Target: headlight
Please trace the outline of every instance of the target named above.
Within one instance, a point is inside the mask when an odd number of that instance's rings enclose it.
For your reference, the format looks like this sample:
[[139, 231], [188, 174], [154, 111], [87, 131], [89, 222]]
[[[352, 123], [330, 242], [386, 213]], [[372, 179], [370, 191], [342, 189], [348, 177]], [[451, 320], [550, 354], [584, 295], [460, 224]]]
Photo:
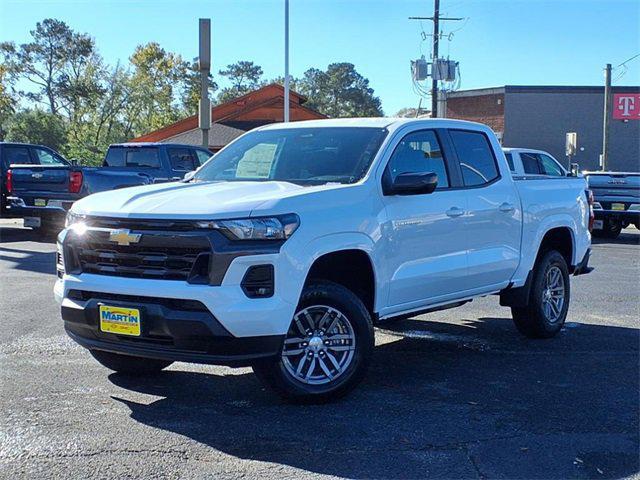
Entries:
[[293, 234], [300, 224], [299, 217], [294, 214], [290, 214], [274, 217], [263, 217], [239, 219], [208, 221], [196, 222], [200, 228], [214, 228], [219, 230], [228, 238], [232, 240], [284, 240], [288, 238]]
[[75, 231], [79, 234], [83, 234], [86, 230], [85, 217], [84, 215], [80, 215], [69, 211], [66, 216], [65, 223], [65, 228], [71, 229]]

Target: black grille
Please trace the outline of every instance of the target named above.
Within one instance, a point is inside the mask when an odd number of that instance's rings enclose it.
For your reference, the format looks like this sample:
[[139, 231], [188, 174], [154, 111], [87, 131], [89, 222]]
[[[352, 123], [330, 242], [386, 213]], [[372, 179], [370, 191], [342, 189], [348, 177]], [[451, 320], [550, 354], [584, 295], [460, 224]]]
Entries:
[[136, 304], [143, 303], [157, 304], [176, 311], [188, 311], [210, 313], [205, 305], [199, 301], [195, 300], [178, 299], [132, 295], [126, 295], [71, 289], [68, 293], [69, 298], [77, 300], [86, 301], [94, 299], [136, 303]]
[[[109, 240], [109, 231], [100, 231], [90, 230], [72, 240], [71, 246], [80, 271], [84, 273], [136, 278], [190, 281], [192, 283], [208, 283], [208, 277], [211, 252], [211, 245], [205, 232], [180, 233], [171, 231], [143, 230], [129, 229], [133, 233], [142, 233], [138, 243], [132, 243], [128, 245], [121, 245]], [[120, 224], [113, 224], [118, 229], [127, 227]]]
[[146, 219], [124, 218], [94, 217], [87, 216], [84, 221], [87, 226], [94, 227], [118, 229], [143, 230], [170, 231], [192, 231], [198, 229], [193, 221], [186, 220]]

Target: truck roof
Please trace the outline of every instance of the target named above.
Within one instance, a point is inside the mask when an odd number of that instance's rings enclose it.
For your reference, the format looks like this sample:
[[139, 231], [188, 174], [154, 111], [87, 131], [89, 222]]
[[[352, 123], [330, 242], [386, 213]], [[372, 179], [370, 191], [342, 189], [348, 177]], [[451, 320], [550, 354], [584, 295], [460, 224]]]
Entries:
[[110, 144], [109, 148], [114, 147], [143, 147], [166, 146], [174, 146], [194, 148], [204, 148], [199, 145], [192, 145], [179, 143], [159, 142], [127, 142], [123, 143]]
[[468, 126], [489, 128], [482, 124], [468, 121], [443, 118], [405, 118], [383, 117], [363, 117], [357, 118], [320, 119], [316, 120], [298, 121], [291, 124], [281, 123], [275, 123], [259, 127], [259, 130], [268, 130], [290, 128], [347, 127], [366, 127], [396, 129], [405, 125], [416, 123], [416, 124], [427, 125], [431, 124], [435, 128], [452, 128]]

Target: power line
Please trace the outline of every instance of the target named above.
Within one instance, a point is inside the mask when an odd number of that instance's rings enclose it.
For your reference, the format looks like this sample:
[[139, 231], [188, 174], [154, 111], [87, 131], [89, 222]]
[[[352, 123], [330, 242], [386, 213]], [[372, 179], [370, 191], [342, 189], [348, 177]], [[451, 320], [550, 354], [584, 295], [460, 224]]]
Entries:
[[618, 68], [625, 65], [627, 63], [633, 60], [638, 57], [640, 57], [640, 53], [637, 54], [631, 57], [615, 67], [613, 68]]

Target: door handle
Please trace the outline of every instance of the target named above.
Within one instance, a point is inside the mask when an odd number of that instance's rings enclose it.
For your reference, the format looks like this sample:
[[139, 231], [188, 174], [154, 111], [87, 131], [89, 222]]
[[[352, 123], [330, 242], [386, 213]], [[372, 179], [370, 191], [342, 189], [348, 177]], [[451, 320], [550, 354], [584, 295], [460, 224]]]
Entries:
[[452, 207], [452, 208], [446, 211], [446, 215], [452, 218], [458, 217], [463, 215], [464, 211], [458, 207]]
[[499, 206], [499, 210], [502, 212], [506, 213], [510, 213], [514, 211], [515, 209], [514, 205], [506, 202], [504, 202]]

